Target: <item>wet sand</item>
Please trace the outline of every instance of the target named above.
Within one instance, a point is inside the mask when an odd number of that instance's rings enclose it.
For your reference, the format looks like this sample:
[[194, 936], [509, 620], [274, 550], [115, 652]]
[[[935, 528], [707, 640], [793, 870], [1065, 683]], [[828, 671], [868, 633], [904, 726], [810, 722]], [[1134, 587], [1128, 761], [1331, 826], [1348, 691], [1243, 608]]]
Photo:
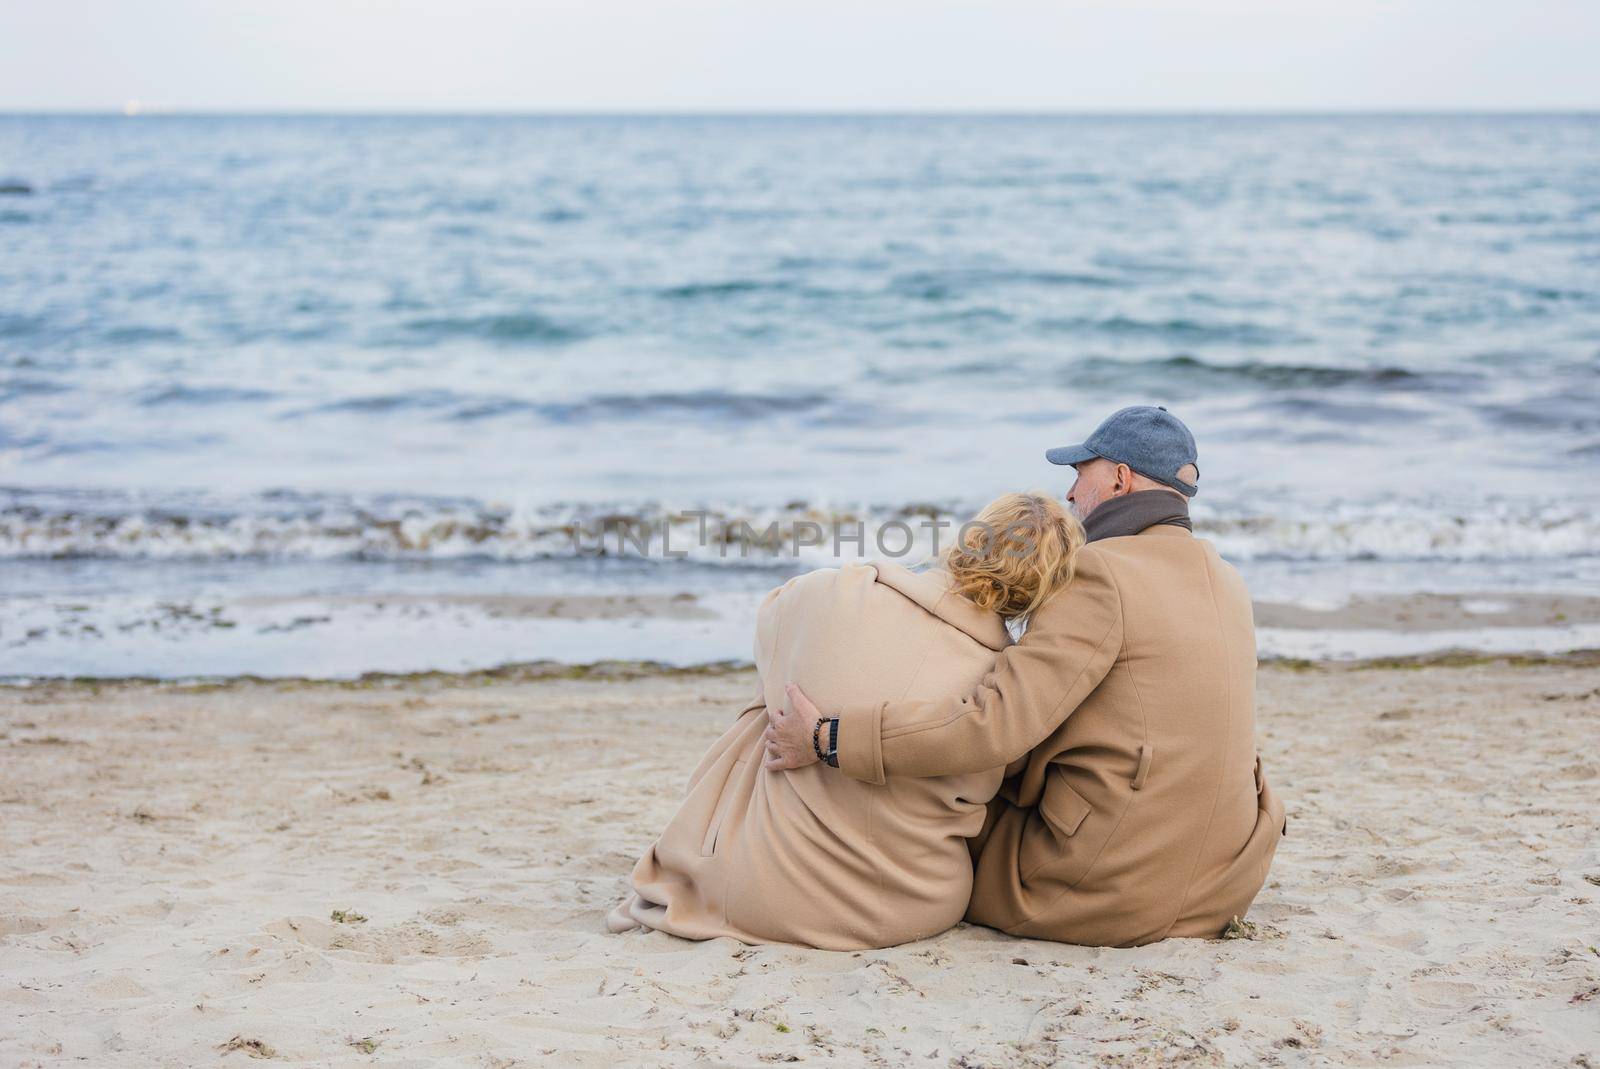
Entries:
[[689, 769], [754, 685], [744, 671], [643, 675], [636, 669], [389, 678], [354, 685], [238, 682], [224, 685], [58, 684], [0, 690], [0, 1059], [6, 1065], [284, 1064], [421, 1066], [936, 1065], [1313, 1065], [1600, 1066], [1600, 660], [1592, 655], [1547, 662], [1353, 668], [1281, 664], [1261, 672], [1259, 734], [1265, 765], [1289, 807], [1289, 832], [1242, 938], [1111, 951], [1018, 940], [966, 925], [924, 942], [861, 955], [682, 941], [658, 933], [607, 935], [603, 921], [633, 861], [675, 806]]
[[[749, 660], [750, 622], [767, 588], [760, 583], [745, 590], [569, 593], [505, 593], [440, 590], [374, 594], [265, 592], [227, 600], [202, 597], [147, 603], [112, 598], [103, 603], [19, 598], [0, 631], [0, 683], [71, 676], [115, 677], [137, 674], [169, 679], [240, 676], [350, 678], [369, 672], [473, 671], [525, 661], [533, 650], [542, 658], [577, 665], [621, 657], [653, 659], [678, 665]], [[1293, 604], [1264, 600], [1255, 603], [1258, 642], [1265, 657], [1355, 659], [1442, 651], [1562, 651], [1600, 646], [1600, 598], [1575, 593], [1359, 594], [1341, 602]]]
[[443, 610], [465, 608], [477, 610], [490, 618], [535, 618], [581, 620], [612, 620], [626, 618], [661, 619], [707, 619], [717, 615], [702, 605], [694, 593], [682, 592], [671, 595], [510, 595], [450, 594], [317, 597], [253, 597], [238, 599], [237, 606], [252, 608], [269, 608], [310, 603], [332, 610], [360, 607], [378, 610], [415, 608]]
[[[1258, 600], [1254, 606], [1256, 626], [1300, 630], [1456, 631], [1477, 628], [1531, 628], [1600, 623], [1600, 597], [1570, 594], [1502, 593], [1359, 595], [1338, 606], [1320, 607]], [[544, 618], [574, 620], [657, 619], [708, 619], [718, 615], [691, 592], [668, 595], [522, 595], [444, 594], [327, 597], [252, 597], [240, 599], [234, 604], [249, 609], [313, 603], [334, 611], [352, 608], [445, 610], [466, 608], [477, 610], [492, 618]]]
[[1255, 604], [1256, 626], [1306, 630], [1338, 630], [1367, 629], [1403, 632], [1436, 631], [1464, 631], [1476, 628], [1526, 628], [1559, 627], [1600, 622], [1600, 597], [1568, 594], [1504, 593], [1457, 594], [1418, 593], [1392, 596], [1357, 595], [1339, 607], [1319, 608], [1261, 601]]

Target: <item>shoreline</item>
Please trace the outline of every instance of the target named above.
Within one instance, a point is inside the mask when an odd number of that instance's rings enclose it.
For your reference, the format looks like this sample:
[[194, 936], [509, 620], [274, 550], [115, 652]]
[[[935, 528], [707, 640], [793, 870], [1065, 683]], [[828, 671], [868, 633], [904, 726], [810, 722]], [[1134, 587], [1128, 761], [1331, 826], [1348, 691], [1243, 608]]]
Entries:
[[[483, 577], [406, 591], [406, 578], [397, 576], [388, 592], [304, 594], [262, 591], [231, 597], [216, 591], [151, 602], [121, 595], [95, 602], [34, 594], [8, 597], [0, 627], [4, 681], [57, 678], [219, 680], [238, 678], [325, 679], [405, 679], [438, 673], [533, 678], [599, 665], [672, 665], [688, 669], [747, 662], [754, 614], [770, 586], [766, 580], [743, 589], [685, 590], [676, 586], [597, 589], [507, 594], [464, 589]], [[1496, 592], [1485, 586], [1473, 592], [1381, 595], [1356, 591], [1337, 598], [1312, 590], [1297, 602], [1265, 594], [1254, 601], [1258, 653], [1263, 660], [1363, 662], [1399, 657], [1425, 659], [1469, 650], [1488, 655], [1550, 656], [1600, 647], [1600, 595]]]
[[[682, 665], [652, 660], [603, 659], [584, 663], [536, 660], [463, 671], [368, 672], [348, 677], [274, 676], [253, 674], [177, 677], [161, 677], [149, 675], [0, 677], [0, 692], [82, 688], [96, 691], [142, 687], [180, 692], [252, 687], [290, 689], [377, 690], [429, 685], [445, 688], [562, 680], [630, 681], [657, 678], [718, 678], [754, 671], [752, 662], [735, 660], [712, 661]], [[1257, 659], [1260, 670], [1300, 673], [1325, 673], [1479, 667], [1536, 668], [1555, 667], [1600, 668], [1600, 647], [1556, 652], [1490, 652], [1462, 648], [1417, 654], [1346, 659], [1324, 659], [1272, 656]]]

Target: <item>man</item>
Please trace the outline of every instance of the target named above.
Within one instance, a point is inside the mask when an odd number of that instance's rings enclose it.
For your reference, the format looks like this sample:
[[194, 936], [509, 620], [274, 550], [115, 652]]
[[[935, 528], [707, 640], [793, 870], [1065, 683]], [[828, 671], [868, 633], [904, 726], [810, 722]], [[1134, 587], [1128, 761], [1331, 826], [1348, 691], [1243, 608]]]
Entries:
[[1217, 937], [1234, 916], [1243, 916], [1262, 885], [1285, 823], [1283, 807], [1262, 776], [1254, 738], [1255, 644], [1251, 601], [1244, 582], [1207, 541], [1194, 538], [1187, 508], [1199, 476], [1193, 435], [1163, 407], [1132, 407], [1113, 413], [1083, 444], [1048, 450], [1047, 460], [1077, 469], [1069, 501], [1084, 520], [1089, 542], [1079, 554], [1074, 581], [1037, 612], [1021, 642], [1005, 650], [976, 694], [929, 702], [884, 702], [821, 712], [791, 683], [788, 710], [769, 709], [766, 768], [775, 772], [824, 760], [845, 775], [876, 784], [888, 777], [959, 774], [1013, 762], [1008, 782], [974, 845], [975, 885], [966, 919], [1017, 935], [1090, 945], [1133, 946], [1176, 936]]

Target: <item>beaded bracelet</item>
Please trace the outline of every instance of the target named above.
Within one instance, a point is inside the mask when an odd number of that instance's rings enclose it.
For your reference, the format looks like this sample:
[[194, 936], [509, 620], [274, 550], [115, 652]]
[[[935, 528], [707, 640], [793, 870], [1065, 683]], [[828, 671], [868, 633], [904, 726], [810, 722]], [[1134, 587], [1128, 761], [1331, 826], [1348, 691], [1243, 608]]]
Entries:
[[[835, 718], [820, 718], [814, 727], [812, 740], [814, 752], [818, 760], [830, 767], [839, 768], [837, 752], [837, 738], [839, 719]], [[820, 731], [824, 723], [829, 724], [829, 747], [825, 753], [820, 743]]]

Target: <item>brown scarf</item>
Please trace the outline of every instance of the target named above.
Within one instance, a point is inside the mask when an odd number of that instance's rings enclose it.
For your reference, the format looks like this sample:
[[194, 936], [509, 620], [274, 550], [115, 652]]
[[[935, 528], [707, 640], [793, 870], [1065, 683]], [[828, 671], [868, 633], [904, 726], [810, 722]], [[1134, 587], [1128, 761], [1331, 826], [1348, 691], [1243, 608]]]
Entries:
[[1149, 527], [1164, 524], [1176, 525], [1193, 531], [1187, 500], [1178, 494], [1164, 490], [1145, 490], [1110, 499], [1097, 507], [1084, 522], [1088, 542], [1092, 542], [1103, 539], [1137, 534]]

